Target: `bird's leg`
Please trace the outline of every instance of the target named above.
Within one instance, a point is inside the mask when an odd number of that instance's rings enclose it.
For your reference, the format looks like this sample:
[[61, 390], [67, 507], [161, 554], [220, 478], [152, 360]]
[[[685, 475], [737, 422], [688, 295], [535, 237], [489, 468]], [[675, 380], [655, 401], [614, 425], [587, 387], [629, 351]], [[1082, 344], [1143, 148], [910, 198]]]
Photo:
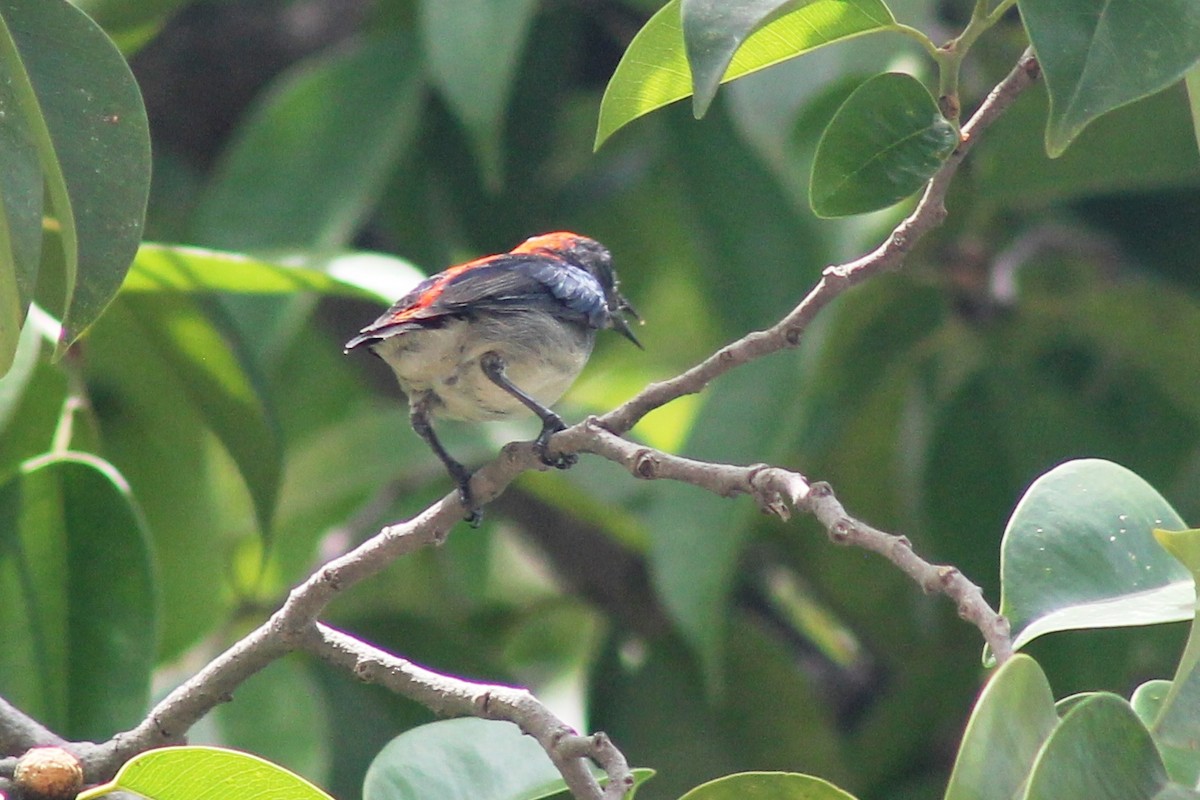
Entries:
[[471, 472], [448, 453], [437, 438], [429, 419], [426, 404], [423, 400], [417, 399], [410, 404], [410, 422], [413, 429], [426, 443], [442, 462], [457, 485], [466, 514], [464, 518], [472, 527], [478, 527], [482, 518], [482, 513], [473, 496], [470, 485]]
[[561, 453], [552, 457], [548, 452], [549, 440], [551, 436], [567, 427], [562, 418], [530, 396], [514, 384], [505, 373], [506, 365], [502, 356], [495, 352], [487, 352], [480, 358], [480, 366], [485, 375], [498, 386], [518, 400], [542, 420], [543, 427], [535, 441], [534, 445], [543, 463], [558, 469], [567, 469], [579, 461], [577, 455], [570, 453]]

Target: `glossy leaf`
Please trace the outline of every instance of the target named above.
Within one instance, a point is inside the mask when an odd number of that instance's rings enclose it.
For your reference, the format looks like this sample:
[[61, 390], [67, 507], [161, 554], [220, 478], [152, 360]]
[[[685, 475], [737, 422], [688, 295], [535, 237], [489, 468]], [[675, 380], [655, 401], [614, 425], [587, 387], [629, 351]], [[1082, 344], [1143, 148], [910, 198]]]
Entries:
[[1019, 0], [1021, 16], [1039, 60], [1050, 94], [1050, 115], [1045, 134], [1046, 152], [1053, 157], [1060, 155], [1085, 126], [1098, 117], [1114, 109], [1161, 90], [1181, 79], [1200, 59], [1200, 6], [1191, 0], [1163, 0], [1149, 4], [1136, 0]]
[[1043, 744], [1058, 723], [1054, 700], [1048, 680], [1036, 661], [1025, 655], [1019, 654], [1000, 667], [987, 684], [971, 714], [944, 800], [1008, 800], [1019, 795]]
[[137, 723], [147, 707], [156, 640], [156, 590], [145, 524], [123, 477], [107, 462], [88, 454], [67, 452], [35, 458], [23, 464], [20, 476], [0, 488], [0, 604], [5, 610], [0, 628], [6, 648], [0, 660], [0, 691], [28, 712], [72, 738], [101, 740]]
[[[671, 0], [650, 19], [630, 44], [608, 84], [602, 101], [595, 143], [597, 148], [616, 131], [634, 119], [692, 94], [692, 75], [685, 48], [679, 0]], [[886, 5], [879, 0], [814, 0], [799, 8], [770, 21], [745, 38], [722, 75], [720, 83], [724, 83], [835, 42], [889, 28], [896, 23]]]
[[492, 186], [498, 186], [501, 174], [501, 156], [504, 116], [521, 53], [538, 6], [537, 0], [439, 0], [420, 4], [423, 42], [432, 76], [449, 105], [471, 136], [485, 177]]
[[209, 800], [214, 797], [249, 798], [256, 800], [332, 800], [329, 795], [301, 777], [257, 756], [228, 749], [196, 746], [182, 746], [157, 749], [139, 754], [124, 764], [111, 782], [89, 789], [78, 796], [78, 800], [93, 800], [113, 792], [126, 791], [157, 800]]
[[1115, 695], [1100, 693], [1083, 700], [1071, 709], [1044, 745], [1030, 777], [1023, 800], [1061, 800], [1065, 798], [1092, 798], [1096, 800], [1151, 800], [1168, 785], [1166, 772], [1153, 740], [1128, 703]]
[[[537, 741], [525, 735], [512, 723], [471, 718], [460, 718], [435, 722], [414, 728], [396, 737], [378, 754], [368, 770], [363, 787], [363, 800], [536, 800], [562, 792], [566, 788], [559, 773]], [[640, 783], [652, 774], [642, 769], [635, 777]]]
[[1168, 773], [1173, 781], [1195, 786], [1200, 779], [1200, 760], [1192, 742], [1185, 742], [1180, 746], [1175, 746], [1157, 734], [1156, 724], [1160, 717], [1168, 695], [1172, 688], [1172, 681], [1158, 679], [1145, 682], [1136, 689], [1130, 699], [1130, 704], [1144, 725], [1151, 729], [1154, 735]]
[[1084, 459], [1064, 463], [1037, 479], [1022, 497], [1008, 522], [1001, 547], [1002, 596], [1000, 610], [1010, 621], [1016, 648], [1048, 632], [1082, 628], [1140, 625], [1191, 618], [1195, 592], [1190, 574], [1155, 542], [1151, 530], [1160, 527], [1181, 529], [1185, 527], [1178, 515], [1149, 484], [1125, 468], [1104, 460]]
[[365, 42], [319, 62], [303, 62], [279, 78], [243, 122], [202, 195], [194, 219], [192, 240], [198, 244], [236, 251], [288, 247], [338, 248], [348, 244], [381, 194], [392, 167], [416, 132], [422, 93], [416, 53], [403, 39], [393, 37]]
[[854, 800], [853, 796], [821, 778], [802, 774], [779, 772], [745, 772], [722, 777], [699, 786], [684, 794], [679, 800], [740, 800], [744, 798], [755, 798], [759, 800]]
[[810, 201], [814, 211], [824, 217], [847, 216], [887, 207], [917, 192], [937, 170], [958, 144], [958, 131], [940, 114], [935, 100], [918, 80], [904, 73], [887, 73], [869, 79], [851, 94], [829, 123], [819, 142], [814, 159], [810, 188]]
[[[140, 239], [149, 189], [150, 169], [149, 135], [145, 112], [137, 85], [119, 52], [95, 24], [66, 0], [9, 0], [0, 7], [6, 31], [0, 33], [0, 47], [17, 101], [17, 110], [36, 149], [41, 173], [35, 177], [23, 168], [24, 185], [13, 187], [14, 192], [30, 192], [29, 181], [46, 184], [51, 211], [60, 230], [64, 261], [61, 296], [53, 298], [48, 310], [63, 321], [64, 331], [58, 354], [98, 317], [119, 288]], [[24, 242], [30, 235], [24, 213], [17, 240]], [[71, 42], [70, 58], [63, 58], [63, 42]], [[31, 289], [25, 269], [25, 290]]]

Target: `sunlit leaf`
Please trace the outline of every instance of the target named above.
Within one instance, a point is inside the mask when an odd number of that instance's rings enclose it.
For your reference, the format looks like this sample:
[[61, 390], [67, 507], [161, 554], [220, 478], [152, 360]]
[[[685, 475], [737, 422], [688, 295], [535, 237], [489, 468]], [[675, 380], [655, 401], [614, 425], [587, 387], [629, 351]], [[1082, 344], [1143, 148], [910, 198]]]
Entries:
[[90, 789], [78, 795], [78, 800], [94, 800], [112, 792], [126, 791], [157, 800], [210, 800], [214, 797], [249, 798], [256, 800], [332, 800], [330, 796], [303, 778], [262, 758], [233, 750], [212, 747], [182, 746], [146, 751], [125, 763], [111, 782]]
[[[692, 94], [692, 74], [687, 61], [680, 11], [680, 0], [672, 0], [650, 19], [630, 44], [609, 83], [602, 101], [595, 143], [597, 148], [616, 131], [634, 119]], [[879, 0], [815, 0], [800, 8], [771, 21], [746, 38], [733, 57], [720, 82], [727, 82], [831, 43], [891, 27], [896, 23], [887, 7]]]

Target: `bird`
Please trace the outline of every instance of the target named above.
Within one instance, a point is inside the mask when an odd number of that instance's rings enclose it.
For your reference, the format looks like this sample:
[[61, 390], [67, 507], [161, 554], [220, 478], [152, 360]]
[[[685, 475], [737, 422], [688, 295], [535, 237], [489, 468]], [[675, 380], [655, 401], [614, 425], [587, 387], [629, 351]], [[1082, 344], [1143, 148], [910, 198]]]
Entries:
[[642, 319], [621, 293], [610, 251], [594, 239], [564, 230], [532, 236], [508, 252], [485, 256], [446, 269], [425, 279], [344, 345], [346, 353], [365, 346], [391, 367], [409, 404], [411, 426], [443, 464], [457, 486], [467, 522], [476, 527], [483, 516], [470, 487], [471, 472], [445, 449], [432, 427], [435, 418], [474, 422], [503, 420], [534, 415], [543, 423], [533, 447], [546, 465], [565, 470], [578, 460], [573, 454], [549, 454], [549, 438], [567, 425], [551, 408], [580, 374], [592, 351], [596, 330], [613, 329], [642, 349], [626, 318]]

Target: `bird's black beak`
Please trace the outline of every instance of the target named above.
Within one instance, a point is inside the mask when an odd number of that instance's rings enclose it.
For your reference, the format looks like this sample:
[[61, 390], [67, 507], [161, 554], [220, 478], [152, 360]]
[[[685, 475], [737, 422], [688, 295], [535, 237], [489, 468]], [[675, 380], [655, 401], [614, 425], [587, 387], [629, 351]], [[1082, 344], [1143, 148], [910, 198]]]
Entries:
[[611, 316], [613, 328], [627, 338], [641, 350], [645, 348], [633, 333], [622, 314], [630, 314], [640, 325], [643, 321], [641, 317], [628, 301], [622, 295], [617, 295], [617, 304], [616, 313]]

